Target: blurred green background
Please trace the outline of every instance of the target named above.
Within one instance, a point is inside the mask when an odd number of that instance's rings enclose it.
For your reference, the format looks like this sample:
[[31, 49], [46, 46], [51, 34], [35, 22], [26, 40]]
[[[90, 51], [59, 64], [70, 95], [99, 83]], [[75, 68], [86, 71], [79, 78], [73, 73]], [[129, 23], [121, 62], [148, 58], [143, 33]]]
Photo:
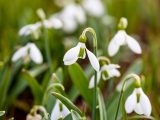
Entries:
[[[122, 76], [128, 68], [134, 64], [136, 60], [140, 60], [140, 65], [136, 65], [137, 69], [141, 69], [139, 73], [145, 75], [145, 83], [143, 87], [145, 91], [149, 97], [152, 103], [152, 115], [155, 117], [160, 119], [160, 96], [159, 92], [160, 88], [160, 0], [103, 0], [104, 5], [106, 8], [106, 15], [112, 16], [113, 20], [110, 25], [104, 26], [99, 21], [97, 18], [88, 18], [88, 22], [84, 26], [80, 26], [74, 33], [70, 34], [66, 34], [60, 31], [53, 30], [49, 30], [49, 42], [52, 61], [54, 72], [57, 68], [62, 66], [64, 69], [64, 74], [65, 78], [64, 84], [67, 88], [68, 92], [71, 85], [67, 85], [67, 81], [70, 81], [70, 78], [68, 74], [67, 69], [63, 64], [63, 56], [65, 52], [68, 48], [64, 39], [67, 37], [75, 38], [68, 42], [72, 43], [69, 47], [74, 45], [78, 40], [78, 38], [84, 28], [89, 26], [94, 28], [97, 32], [99, 48], [103, 48], [99, 52], [100, 54], [107, 55], [107, 44], [113, 36], [117, 30], [117, 26], [118, 22], [121, 17], [127, 17], [129, 25], [128, 24], [127, 32], [130, 34], [135, 34], [142, 47], [143, 55], [135, 55], [128, 50], [125, 54], [124, 51], [115, 57], [111, 58], [114, 63], [119, 63], [121, 67]], [[22, 26], [40, 21], [35, 11], [39, 8], [43, 8], [48, 18], [52, 14], [62, 9], [54, 4], [54, 0], [0, 0], [0, 65], [1, 75], [0, 83], [2, 86], [2, 79], [8, 79], [6, 73], [4, 74], [3, 68], [7, 69], [11, 69], [12, 65], [9, 61], [8, 65], [5, 64], [19, 45], [22, 45], [28, 42], [24, 37], [19, 37], [18, 32]], [[16, 120], [20, 119], [24, 119], [26, 115], [29, 111], [33, 104], [33, 97], [31, 93], [28, 93], [29, 87], [20, 90], [17, 94], [18, 97], [11, 102], [8, 103], [2, 102], [0, 106], [0, 110], [4, 109], [8, 111], [6, 118], [14, 116]], [[18, 80], [21, 79], [20, 75], [16, 73], [13, 79], [13, 81], [9, 83], [7, 88], [6, 95], [10, 95], [13, 91], [15, 85]], [[44, 73], [36, 77], [40, 83], [46, 78], [50, 78], [47, 72], [48, 68], [46, 67], [42, 73]], [[42, 37], [38, 40], [34, 41], [39, 47], [43, 54], [45, 54]], [[117, 79], [116, 81], [107, 83], [112, 87], [108, 88], [112, 96], [112, 91], [118, 83]], [[47, 56], [43, 55], [45, 63], [46, 61], [46, 57]], [[0, 94], [0, 100], [4, 96]], [[87, 65], [84, 61], [83, 66]], [[27, 102], [24, 101], [28, 98]], [[29, 41], [33, 41], [31, 38]], [[39, 67], [38, 65], [33, 67]], [[7, 66], [9, 68], [4, 68]], [[8, 96], [4, 99], [6, 100]], [[106, 97], [108, 94], [105, 94]]]

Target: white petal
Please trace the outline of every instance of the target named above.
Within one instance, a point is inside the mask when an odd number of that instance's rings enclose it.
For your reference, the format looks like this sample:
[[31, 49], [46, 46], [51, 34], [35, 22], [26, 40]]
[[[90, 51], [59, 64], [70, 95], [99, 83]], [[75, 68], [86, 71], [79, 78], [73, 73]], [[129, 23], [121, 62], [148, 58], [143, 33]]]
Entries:
[[43, 62], [43, 58], [41, 52], [40, 51], [35, 44], [31, 43], [28, 44], [29, 50], [29, 54], [32, 61], [33, 59], [33, 63], [34, 62], [37, 64], [41, 64]]
[[126, 44], [125, 40], [126, 38], [126, 32], [123, 30], [119, 30], [110, 42], [108, 48], [108, 53], [110, 56], [114, 56], [118, 51], [119, 50], [120, 46]]
[[80, 49], [81, 48], [77, 45], [76, 47], [72, 48], [66, 52], [66, 54], [64, 56], [63, 60], [65, 65], [69, 65], [73, 64], [77, 61]]
[[[90, 80], [89, 85], [90, 90], [92, 88], [94, 88], [94, 83], [95, 79], [94, 75], [93, 75]], [[97, 75], [97, 85], [99, 83], [101, 75], [101, 72], [98, 72]]]
[[[102, 66], [101, 71], [105, 71], [105, 69], [108, 73], [108, 78], [114, 77], [119, 77], [121, 75], [118, 69], [115, 68], [120, 68], [120, 66], [116, 64], [108, 64], [110, 65], [106, 65]], [[102, 74], [103, 79], [106, 80], [107, 78], [105, 78]]]
[[25, 36], [30, 34], [33, 33], [38, 30], [41, 25], [41, 24], [42, 23], [38, 22], [34, 24], [30, 24], [25, 26], [20, 29], [19, 34], [21, 36]]
[[140, 103], [137, 103], [134, 110], [137, 114], [142, 115], [143, 113], [143, 111]]
[[120, 70], [114, 69], [110, 70], [108, 72], [110, 78], [113, 77], [119, 77], [121, 75], [119, 71]]
[[63, 22], [63, 29], [66, 33], [70, 33], [74, 32], [77, 28], [78, 25], [77, 24], [75, 20], [68, 18], [69, 19], [64, 19]]
[[86, 10], [88, 14], [92, 16], [99, 17], [103, 15], [104, 13], [104, 8], [103, 4], [101, 0], [83, 0], [83, 6], [85, 10]]
[[61, 112], [59, 107], [60, 101], [58, 100], [57, 99], [54, 107], [51, 113], [51, 120], [58, 120], [59, 117], [65, 118], [70, 112], [66, 107], [67, 106], [62, 105], [62, 110]]
[[[151, 112], [151, 108], [152, 110], [151, 105], [149, 98], [143, 93], [142, 93], [140, 97], [140, 101], [141, 107], [143, 111], [143, 114], [147, 116], [150, 116]], [[143, 91], [142, 90], [142, 92], [143, 92]]]
[[140, 46], [138, 42], [133, 38], [131, 36], [127, 35], [127, 37], [126, 41], [130, 49], [134, 52], [138, 54], [141, 54], [142, 51]]
[[45, 20], [44, 23], [45, 27], [47, 28], [51, 28], [58, 29], [62, 28], [62, 23], [59, 19], [55, 17], [51, 17], [49, 20]]
[[28, 47], [25, 46], [19, 49], [13, 54], [12, 61], [15, 62], [21, 58], [22, 58], [26, 56], [28, 51]]
[[93, 68], [98, 72], [100, 68], [100, 66], [98, 60], [94, 54], [87, 49], [86, 49], [89, 60]]
[[133, 112], [134, 109], [136, 105], [136, 100], [137, 102], [135, 91], [133, 91], [133, 92], [127, 99], [125, 103], [125, 109], [127, 113], [129, 113]]
[[85, 13], [81, 6], [77, 5], [76, 8], [76, 9], [75, 13], [76, 11], [75, 16], [78, 23], [83, 24], [86, 22], [86, 18]]

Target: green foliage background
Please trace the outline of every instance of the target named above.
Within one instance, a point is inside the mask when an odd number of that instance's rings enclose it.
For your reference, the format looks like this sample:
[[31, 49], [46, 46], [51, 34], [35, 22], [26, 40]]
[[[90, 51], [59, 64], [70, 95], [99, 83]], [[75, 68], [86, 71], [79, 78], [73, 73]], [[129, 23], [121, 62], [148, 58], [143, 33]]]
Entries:
[[[60, 80], [66, 88], [67, 97], [69, 97], [72, 101], [79, 101], [75, 98], [81, 94], [89, 103], [90, 99], [85, 95], [90, 93], [91, 91], [85, 93], [79, 84], [84, 84], [77, 81], [83, 80], [80, 76], [76, 82], [74, 74], [70, 71], [76, 71], [73, 69], [79, 69], [74, 66], [69, 67], [69, 69], [63, 65], [63, 55], [67, 49], [64, 42], [64, 37], [73, 36], [76, 38], [70, 46], [72, 46], [79, 40], [77, 39], [84, 28], [89, 26], [94, 28], [96, 30], [98, 38], [99, 53], [107, 56], [107, 45], [109, 41], [115, 33], [117, 29], [116, 26], [121, 16], [127, 17], [129, 24], [127, 30], [128, 34], [135, 34], [139, 36], [139, 41], [142, 47], [143, 51], [142, 55], [137, 56], [130, 52], [130, 50], [126, 48], [122, 49], [120, 53], [115, 57], [111, 58], [114, 63], [120, 63], [122, 75], [129, 72], [135, 72], [139, 74], [143, 74], [145, 77], [143, 88], [151, 100], [152, 106], [152, 115], [156, 118], [160, 118], [160, 94], [159, 96], [160, 85], [160, 40], [160, 0], [103, 0], [104, 4], [106, 7], [106, 14], [113, 16], [113, 20], [110, 26], [103, 26], [97, 18], [88, 17], [87, 25], [79, 27], [77, 31], [70, 35], [66, 34], [61, 31], [49, 30], [49, 46], [52, 58], [53, 73], [61, 66], [63, 69], [63, 74], [59, 75]], [[23, 120], [33, 104], [42, 104], [41, 98], [43, 97], [44, 91], [47, 87], [50, 77], [49, 71], [50, 67], [46, 64], [46, 59], [42, 36], [38, 41], [34, 41], [42, 51], [45, 62], [42, 66], [32, 64], [26, 67], [25, 68], [30, 70], [26, 72], [21, 70], [22, 68], [21, 63], [11, 64], [10, 58], [18, 46], [34, 40], [28, 38], [28, 39], [18, 36], [18, 31], [22, 26], [39, 21], [36, 11], [39, 8], [43, 8], [48, 17], [53, 13], [61, 9], [54, 4], [53, 0], [0, 0], [0, 110], [8, 111], [6, 118], [14, 116], [17, 120], [23, 118]], [[120, 79], [108, 81], [103, 85], [107, 87], [102, 87], [107, 109], [108, 115], [112, 114], [117, 103], [117, 96], [119, 93], [115, 88], [120, 83]], [[86, 63], [80, 62], [85, 71], [83, 74], [89, 78], [93, 72], [90, 66], [85, 67]], [[48, 105], [45, 104], [49, 112], [51, 110], [50, 105], [55, 103], [48, 103]], [[115, 119], [111, 116], [109, 116], [110, 120]], [[92, 45], [91, 40], [88, 45]], [[51, 97], [51, 102], [55, 98]], [[126, 95], [132, 91], [130, 90]], [[81, 104], [77, 103], [80, 107]], [[36, 89], [32, 89], [35, 87], [36, 85]], [[32, 87], [33, 83], [35, 86]], [[34, 76], [34, 78], [30, 76]]]

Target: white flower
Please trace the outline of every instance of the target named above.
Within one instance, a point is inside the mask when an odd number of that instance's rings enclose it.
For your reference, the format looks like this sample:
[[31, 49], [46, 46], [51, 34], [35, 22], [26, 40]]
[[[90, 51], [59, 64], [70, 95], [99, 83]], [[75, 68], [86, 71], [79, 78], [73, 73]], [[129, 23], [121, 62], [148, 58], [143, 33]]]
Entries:
[[62, 119], [66, 117], [70, 112], [67, 107], [58, 100], [57, 99], [54, 107], [51, 113], [51, 120], [58, 120], [59, 118], [63, 118]]
[[26, 120], [42, 120], [42, 116], [39, 114], [34, 115], [34, 116], [29, 114], [28, 116], [27, 114]]
[[91, 16], [98, 17], [100, 17], [104, 15], [104, 8], [103, 4], [101, 0], [83, 0], [83, 4], [82, 4], [87, 13]]
[[99, 63], [96, 57], [92, 52], [87, 49], [85, 43], [79, 42], [76, 47], [74, 47], [67, 51], [67, 52], [64, 56], [63, 60], [65, 65], [70, 65], [75, 63], [78, 59], [79, 58], [85, 59], [84, 58], [86, 57], [86, 53], [87, 53], [89, 60], [93, 68], [98, 72], [100, 67]]
[[41, 52], [40, 51], [34, 43], [28, 43], [26, 46], [22, 47], [15, 52], [12, 58], [12, 61], [15, 62], [20, 59], [24, 59], [29, 57], [31, 60], [37, 64], [41, 64], [43, 62], [43, 58]]
[[141, 114], [139, 115], [143, 114], [147, 116], [150, 116], [151, 112], [151, 104], [148, 97], [145, 95], [142, 89], [143, 88], [135, 88], [133, 92], [127, 99], [125, 103], [125, 109], [127, 113], [130, 113], [134, 111], [138, 114]]
[[39, 28], [41, 27], [41, 23], [38, 22], [34, 24], [30, 24], [25, 26], [20, 29], [19, 34], [21, 36], [26, 36], [32, 34], [38, 34], [39, 32]]
[[125, 45], [127, 44], [130, 49], [134, 52], [138, 54], [141, 54], [142, 51], [140, 46], [138, 42], [132, 37], [128, 35], [125, 31], [126, 30], [119, 30], [110, 42], [108, 48], [108, 52], [110, 56], [114, 56], [118, 51], [120, 47], [120, 46]]
[[[109, 64], [107, 65], [103, 65], [100, 70], [101, 71], [97, 72], [97, 84], [98, 84], [102, 76], [103, 81], [104, 80], [105, 80], [109, 79], [113, 77], [119, 77], [120, 75], [120, 73], [117, 68], [120, 68], [120, 66], [116, 64]], [[93, 88], [94, 86], [94, 82], [95, 76], [93, 75], [90, 80], [89, 87], [89, 88]]]
[[47, 20], [44, 21], [44, 26], [49, 29], [50, 28], [58, 29], [62, 28], [63, 25], [61, 20], [59, 19], [54, 15], [52, 16]]
[[86, 18], [85, 13], [81, 6], [77, 4], [73, 4], [75, 3], [71, 4], [70, 4], [64, 7], [62, 11], [58, 13], [58, 17], [63, 23], [63, 30], [68, 33], [72, 33], [73, 32], [77, 29], [78, 25], [84, 24], [86, 22]]

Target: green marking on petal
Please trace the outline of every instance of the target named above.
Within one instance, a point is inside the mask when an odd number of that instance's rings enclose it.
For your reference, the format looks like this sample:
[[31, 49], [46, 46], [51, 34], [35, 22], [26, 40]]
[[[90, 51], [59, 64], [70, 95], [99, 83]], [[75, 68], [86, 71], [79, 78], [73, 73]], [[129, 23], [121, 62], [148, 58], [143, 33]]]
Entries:
[[140, 94], [139, 93], [135, 94], [137, 95], [137, 103], [141, 102], [140, 101]]
[[85, 54], [85, 48], [80, 48], [79, 54], [78, 57], [83, 59]]
[[103, 77], [105, 78], [102, 77], [102, 79], [106, 78], [110, 77], [109, 76], [108, 72], [105, 70], [106, 71], [102, 71], [102, 76], [105, 76]]

